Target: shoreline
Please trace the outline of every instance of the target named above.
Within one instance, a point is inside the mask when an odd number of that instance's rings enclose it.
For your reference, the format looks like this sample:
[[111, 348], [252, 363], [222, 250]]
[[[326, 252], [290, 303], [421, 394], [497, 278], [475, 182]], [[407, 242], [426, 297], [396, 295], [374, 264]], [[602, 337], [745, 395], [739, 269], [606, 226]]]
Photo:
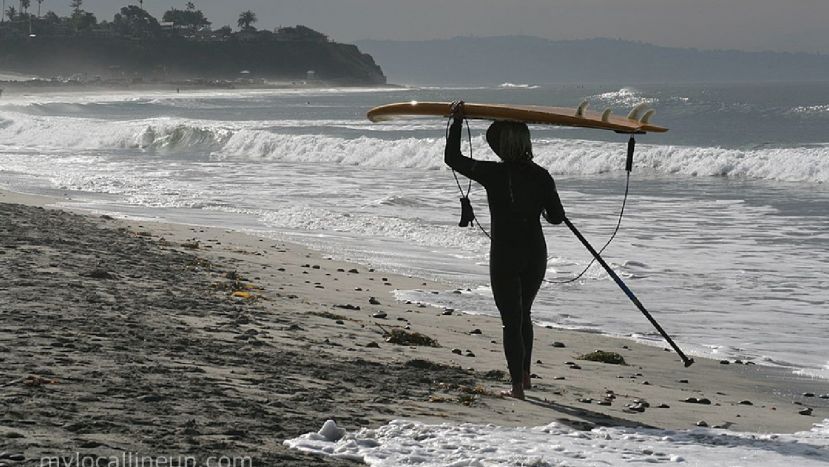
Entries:
[[[4, 322], [0, 343], [6, 350], [4, 387], [5, 406], [0, 436], [11, 440], [7, 450], [23, 452], [30, 458], [41, 452], [86, 450], [103, 454], [115, 450], [140, 451], [165, 446], [171, 452], [253, 452], [258, 459], [331, 466], [331, 462], [282, 448], [281, 441], [319, 428], [327, 417], [349, 430], [376, 426], [401, 417], [425, 422], [490, 423], [507, 426], [539, 426], [555, 421], [573, 426], [637, 426], [690, 430], [700, 421], [739, 432], [787, 433], [806, 430], [829, 416], [829, 400], [819, 398], [826, 381], [794, 376], [787, 371], [758, 365], [723, 364], [703, 357], [686, 370], [673, 354], [655, 347], [593, 333], [536, 327], [533, 388], [526, 403], [500, 397], [497, 392], [508, 387], [497, 317], [462, 314], [393, 300], [394, 289], [446, 290], [449, 286], [412, 277], [399, 276], [340, 261], [301, 246], [217, 228], [116, 219], [49, 207], [60, 199], [0, 191], [0, 206], [7, 214], [0, 235], [2, 255], [1, 275], [11, 280], [0, 309]], [[386, 342], [384, 333], [407, 328], [436, 340], [440, 347], [398, 345]], [[622, 366], [579, 360], [579, 356], [597, 349], [620, 353], [629, 365]], [[132, 333], [139, 330], [164, 338], [154, 342]], [[132, 410], [130, 424], [118, 420], [126, 407]], [[644, 411], [632, 410], [636, 400], [649, 402]], [[70, 422], [74, 417], [91, 415], [94, 422]], [[130, 379], [144, 377], [156, 383], [148, 387]], [[41, 382], [24, 383], [29, 375], [39, 376]], [[599, 405], [611, 390], [610, 405]], [[682, 402], [692, 397], [709, 403]], [[162, 430], [149, 421], [164, 421]], [[141, 309], [140, 320], [129, 311]], [[797, 413], [811, 407], [811, 416]], [[178, 386], [181, 377], [192, 384]]]
[[72, 81], [66, 82], [38, 79], [33, 80], [7, 81], [0, 80], [0, 100], [4, 96], [15, 96], [32, 95], [59, 92], [78, 93], [101, 92], [138, 91], [169, 91], [176, 92], [220, 90], [308, 90], [340, 88], [369, 89], [407, 89], [406, 86], [394, 84], [358, 84], [315, 82], [306, 82], [302, 80], [284, 81], [252, 80], [222, 80], [200, 79], [136, 82], [120, 81], [92, 81], [86, 82]]

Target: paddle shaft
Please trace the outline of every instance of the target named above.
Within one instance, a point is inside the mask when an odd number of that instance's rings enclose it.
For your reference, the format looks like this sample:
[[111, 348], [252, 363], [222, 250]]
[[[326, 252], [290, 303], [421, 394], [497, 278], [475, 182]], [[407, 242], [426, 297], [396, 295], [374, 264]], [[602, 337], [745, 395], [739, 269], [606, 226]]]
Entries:
[[564, 222], [573, 233], [603, 267], [622, 290], [651, 323], [655, 328], [681, 358], [685, 366], [688, 367], [694, 363], [693, 359], [686, 356], [652, 316], [634, 294], [621, 279], [604, 260], [572, 223], [569, 219], [565, 217]]

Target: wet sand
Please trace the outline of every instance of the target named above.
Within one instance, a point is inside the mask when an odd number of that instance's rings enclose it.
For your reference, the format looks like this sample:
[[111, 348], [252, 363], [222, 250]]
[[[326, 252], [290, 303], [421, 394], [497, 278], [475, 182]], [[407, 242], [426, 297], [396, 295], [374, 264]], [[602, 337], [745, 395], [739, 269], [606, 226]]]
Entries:
[[[126, 451], [145, 455], [250, 456], [256, 465], [348, 465], [287, 450], [281, 441], [318, 428], [329, 417], [348, 430], [379, 425], [395, 418], [531, 426], [557, 421], [585, 429], [597, 425], [628, 425], [683, 429], [702, 423], [740, 431], [789, 432], [804, 430], [829, 416], [826, 382], [798, 377], [779, 369], [697, 358], [697, 363], [686, 370], [673, 352], [589, 333], [536, 328], [533, 374], [537, 376], [525, 402], [498, 395], [507, 385], [498, 318], [467, 315], [394, 300], [394, 289], [447, 290], [449, 285], [393, 275], [334, 260], [299, 246], [220, 229], [124, 220], [66, 212], [48, 207], [54, 200], [0, 191], [0, 436], [3, 452], [24, 455], [29, 461], [1, 460], [14, 466], [45, 456], [107, 456]], [[385, 340], [394, 330], [420, 333], [437, 341], [438, 347], [393, 344]], [[628, 364], [624, 366], [581, 360], [577, 357], [597, 349], [620, 353]]]

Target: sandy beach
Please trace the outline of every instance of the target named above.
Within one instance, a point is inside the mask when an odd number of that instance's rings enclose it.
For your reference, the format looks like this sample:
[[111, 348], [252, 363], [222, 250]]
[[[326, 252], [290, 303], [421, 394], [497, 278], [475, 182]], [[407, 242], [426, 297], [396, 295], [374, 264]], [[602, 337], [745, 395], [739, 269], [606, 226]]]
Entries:
[[[786, 433], [804, 430], [829, 417], [826, 381], [798, 377], [782, 369], [698, 358], [692, 367], [684, 368], [674, 352], [595, 334], [539, 327], [535, 332], [534, 385], [525, 402], [499, 396], [507, 386], [499, 319], [395, 301], [395, 289], [447, 290], [448, 285], [395, 275], [336, 260], [299, 246], [222, 229], [128, 220], [54, 209], [57, 200], [0, 191], [0, 450], [8, 453], [0, 465], [35, 465], [42, 457], [109, 456], [123, 451], [148, 455], [249, 456], [255, 465], [343, 465], [347, 462], [306, 455], [283, 446], [283, 440], [317, 429], [329, 418], [348, 430], [382, 425], [393, 419], [487, 423], [510, 426], [539, 426], [555, 421], [585, 430], [597, 426], [640, 426], [682, 430], [701, 425], [762, 433]], [[626, 366], [581, 360], [581, 356], [597, 349], [620, 353]], [[432, 338], [436, 346], [394, 344], [386, 340], [405, 331]], [[607, 312], [636, 313], [622, 301]]]

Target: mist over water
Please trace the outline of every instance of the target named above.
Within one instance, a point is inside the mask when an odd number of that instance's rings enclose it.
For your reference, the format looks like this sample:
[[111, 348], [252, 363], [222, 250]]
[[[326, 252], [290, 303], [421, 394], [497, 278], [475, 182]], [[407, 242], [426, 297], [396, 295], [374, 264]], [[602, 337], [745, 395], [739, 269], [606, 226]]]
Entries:
[[[395, 101], [455, 100], [573, 106], [586, 97], [595, 111], [611, 106], [621, 115], [641, 101], [658, 109], [654, 122], [672, 128], [666, 135], [640, 135], [628, 204], [619, 236], [604, 255], [676, 340], [694, 353], [788, 366], [805, 373], [829, 378], [829, 354], [825, 350], [829, 288], [825, 265], [829, 259], [829, 144], [829, 85], [798, 85], [587, 87], [512, 83], [508, 86], [470, 89], [403, 89], [165, 93], [55, 94], [0, 100], [0, 186], [15, 190], [66, 196], [69, 204], [102, 211], [237, 228], [303, 243], [346, 258], [394, 271], [447, 281], [449, 290], [436, 296], [428, 291], [398, 291], [399, 298], [424, 300], [475, 313], [495, 314], [487, 284], [488, 241], [478, 230], [458, 228], [458, 189], [442, 162], [445, 122], [430, 119], [372, 124], [364, 118], [369, 107]], [[603, 244], [614, 226], [623, 193], [626, 135], [577, 129], [533, 127], [536, 162], [553, 172], [569, 217], [595, 245]], [[536, 321], [634, 338], [662, 345], [654, 331], [600, 268], [594, 265], [580, 282], [561, 286], [545, 284], [534, 308]], [[589, 255], [564, 227], [545, 227], [550, 254], [547, 279], [566, 280], [588, 265]], [[493, 159], [482, 137], [485, 123], [472, 122], [472, 156]], [[485, 192], [474, 186], [471, 198], [483, 225], [488, 227]]]

